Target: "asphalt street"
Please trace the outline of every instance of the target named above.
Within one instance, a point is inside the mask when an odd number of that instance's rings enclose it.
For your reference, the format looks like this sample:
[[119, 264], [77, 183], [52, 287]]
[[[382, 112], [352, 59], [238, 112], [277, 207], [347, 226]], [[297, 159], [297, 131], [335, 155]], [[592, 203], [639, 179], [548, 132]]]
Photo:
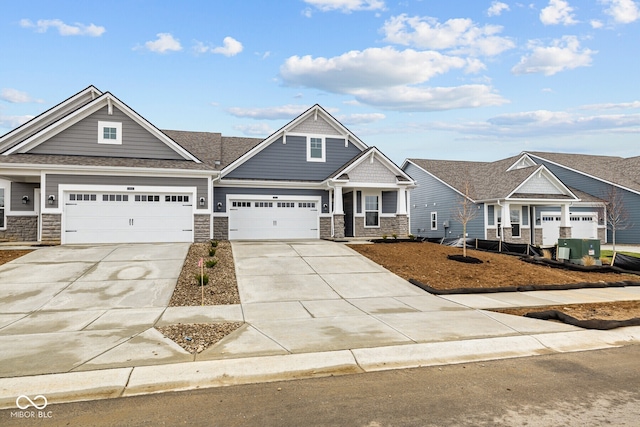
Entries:
[[362, 426], [370, 427], [429, 426], [634, 426], [640, 416], [640, 345], [629, 345], [624, 347], [584, 352], [550, 354], [542, 356], [341, 376], [226, 387], [48, 406], [45, 411], [46, 419], [18, 419], [10, 415], [16, 410], [0, 410], [0, 423], [4, 426], [116, 426], [179, 425], [212, 426]]

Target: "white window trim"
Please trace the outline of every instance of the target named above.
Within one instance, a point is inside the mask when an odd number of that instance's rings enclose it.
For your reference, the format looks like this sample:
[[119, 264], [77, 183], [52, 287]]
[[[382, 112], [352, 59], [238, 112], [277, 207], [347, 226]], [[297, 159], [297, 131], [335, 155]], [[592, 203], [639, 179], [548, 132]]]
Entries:
[[[114, 122], [98, 121], [98, 144], [122, 145], [122, 122]], [[104, 139], [104, 128], [116, 128], [116, 139]]]
[[2, 207], [3, 211], [2, 216], [3, 214], [3, 222], [4, 226], [0, 227], [0, 230], [7, 230], [7, 217], [9, 206], [8, 208], [8, 203], [10, 199], [10, 182], [8, 181], [0, 180], [0, 189], [4, 190], [4, 207]]
[[[509, 216], [510, 214], [510, 220], [512, 227], [512, 235], [511, 237], [516, 239], [522, 237], [522, 225], [521, 221], [522, 217], [522, 207], [518, 205], [515, 205], [510, 207]], [[513, 232], [513, 225], [514, 223], [518, 225], [518, 229], [519, 233], [518, 235], [514, 235]], [[512, 221], [511, 216], [512, 212], [518, 212], [518, 216], [517, 221]]]
[[[364, 228], [380, 228], [382, 213], [381, 214], [382, 208], [382, 192], [362, 192], [362, 212], [364, 220], [363, 222]], [[371, 210], [366, 209], [366, 196], [374, 196], [378, 198], [378, 207], [377, 211]], [[378, 212], [378, 224], [374, 226], [368, 226], [366, 223], [366, 212]]]
[[[308, 135], [306, 139], [306, 144], [307, 162], [326, 162], [326, 141], [324, 136], [318, 135]], [[311, 157], [311, 138], [320, 139], [321, 141], [322, 156], [319, 158], [315, 158]]]
[[[436, 231], [438, 228], [437, 211], [430, 213], [430, 228], [432, 231]], [[435, 228], [434, 226], [435, 223]]]

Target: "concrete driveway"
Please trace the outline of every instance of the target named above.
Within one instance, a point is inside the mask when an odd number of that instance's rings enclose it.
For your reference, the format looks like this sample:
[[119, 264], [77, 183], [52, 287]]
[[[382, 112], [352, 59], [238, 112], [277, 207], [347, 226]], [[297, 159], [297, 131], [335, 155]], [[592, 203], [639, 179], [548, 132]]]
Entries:
[[[0, 361], [0, 377], [70, 371], [77, 368], [93, 370], [91, 362], [104, 357], [110, 350], [135, 338], [142, 342], [146, 338], [157, 340], [163, 338], [152, 327], [164, 312], [171, 297], [190, 244], [128, 244], [122, 245], [79, 246], [59, 246], [42, 248], [4, 265], [0, 266]], [[141, 354], [161, 359], [166, 356], [173, 361], [179, 350], [168, 344], [170, 351], [155, 355], [141, 347]]]

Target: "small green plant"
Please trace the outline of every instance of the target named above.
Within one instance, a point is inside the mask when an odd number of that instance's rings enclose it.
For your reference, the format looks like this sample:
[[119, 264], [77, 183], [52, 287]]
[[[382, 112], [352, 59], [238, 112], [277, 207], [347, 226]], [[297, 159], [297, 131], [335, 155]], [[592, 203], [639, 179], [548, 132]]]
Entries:
[[210, 259], [212, 260], [207, 260], [205, 264], [207, 268], [214, 268], [218, 261], [215, 259]]
[[411, 234], [410, 235], [409, 233], [408, 238], [412, 241], [416, 239], [415, 235]]
[[394, 240], [397, 240], [398, 236], [396, 233], [393, 233], [392, 236]]
[[215, 248], [211, 248], [209, 251], [209, 256], [211, 257], [215, 256], [216, 253], [216, 249]]
[[212, 248], [216, 248], [218, 245], [218, 241], [216, 240], [212, 240], [211, 243]]
[[387, 240], [388, 236], [389, 235], [383, 234], [382, 237], [383, 240]]
[[198, 286], [202, 285], [205, 286], [208, 284], [209, 278], [208, 274], [204, 273], [205, 274], [202, 274], [199, 273], [195, 275], [196, 281]]

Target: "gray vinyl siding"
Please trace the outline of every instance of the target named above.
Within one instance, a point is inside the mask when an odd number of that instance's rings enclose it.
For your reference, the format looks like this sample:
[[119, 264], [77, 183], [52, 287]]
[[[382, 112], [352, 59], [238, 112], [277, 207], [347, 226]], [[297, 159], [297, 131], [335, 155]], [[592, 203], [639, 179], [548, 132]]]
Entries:
[[[11, 194], [10, 209], [13, 211], [23, 211], [34, 212], [34, 189], [39, 187], [39, 184], [35, 183], [29, 183], [11, 182]], [[29, 197], [29, 201], [26, 205], [22, 203], [22, 199], [25, 195]]]
[[[545, 165], [553, 173], [566, 185], [577, 189], [602, 199], [606, 199], [606, 195], [609, 188], [609, 185], [598, 180], [583, 175], [545, 161], [536, 157], [537, 162]], [[617, 230], [616, 235], [616, 243], [627, 244], [636, 244], [640, 243], [640, 195], [618, 188], [619, 191], [622, 196], [625, 209], [627, 210], [630, 220], [633, 226], [626, 230]], [[611, 230], [607, 230], [607, 242], [611, 242], [612, 238]]]
[[[453, 219], [453, 212], [457, 209], [461, 196], [452, 189], [414, 165], [409, 163], [403, 170], [417, 182], [417, 187], [411, 190], [410, 194], [411, 206], [410, 204], [411, 234], [422, 237], [436, 238], [441, 237], [454, 238], [463, 236], [463, 225]], [[467, 224], [467, 233], [469, 238], [484, 238], [484, 205], [480, 203], [477, 216]], [[431, 230], [431, 212], [437, 212], [437, 230]], [[445, 229], [443, 225], [445, 221], [449, 221], [449, 228]]]
[[[214, 187], [214, 211], [218, 213], [223, 212], [227, 212], [226, 199], [226, 195], [248, 195], [269, 196], [273, 195], [288, 196], [306, 196], [321, 197], [322, 201], [321, 213], [329, 213], [328, 208], [324, 208], [324, 204], [329, 205], [329, 192], [325, 190], [299, 189], [267, 188], [245, 188], [223, 187]], [[222, 204], [220, 208], [218, 208], [218, 203]]]
[[[146, 130], [141, 126], [115, 107], [113, 107], [113, 115], [108, 115], [106, 106], [100, 110], [77, 123], [29, 151], [34, 154], [69, 155], [158, 159], [184, 160], [181, 156]], [[98, 144], [98, 121], [118, 122], [122, 123], [122, 144]]]
[[[153, 177], [125, 176], [78, 175], [70, 175], [46, 174], [46, 196], [53, 194], [58, 198], [58, 189], [60, 184], [74, 185], [72, 184], [103, 186], [114, 185], [130, 187], [143, 186], [184, 187], [196, 187], [197, 191], [197, 198], [205, 197], [205, 205], [201, 206], [195, 201], [197, 209], [207, 209], [209, 200], [208, 193], [208, 178]], [[58, 199], [54, 204], [47, 206], [54, 208], [58, 206]]]
[[231, 172], [227, 177], [238, 179], [283, 180], [322, 181], [361, 152], [359, 149], [350, 142], [346, 148], [344, 139], [326, 137], [325, 142], [325, 162], [307, 162], [307, 142], [304, 136], [287, 136], [285, 145], [281, 138], [278, 139]]
[[396, 213], [397, 209], [397, 191], [382, 191], [382, 213]]

